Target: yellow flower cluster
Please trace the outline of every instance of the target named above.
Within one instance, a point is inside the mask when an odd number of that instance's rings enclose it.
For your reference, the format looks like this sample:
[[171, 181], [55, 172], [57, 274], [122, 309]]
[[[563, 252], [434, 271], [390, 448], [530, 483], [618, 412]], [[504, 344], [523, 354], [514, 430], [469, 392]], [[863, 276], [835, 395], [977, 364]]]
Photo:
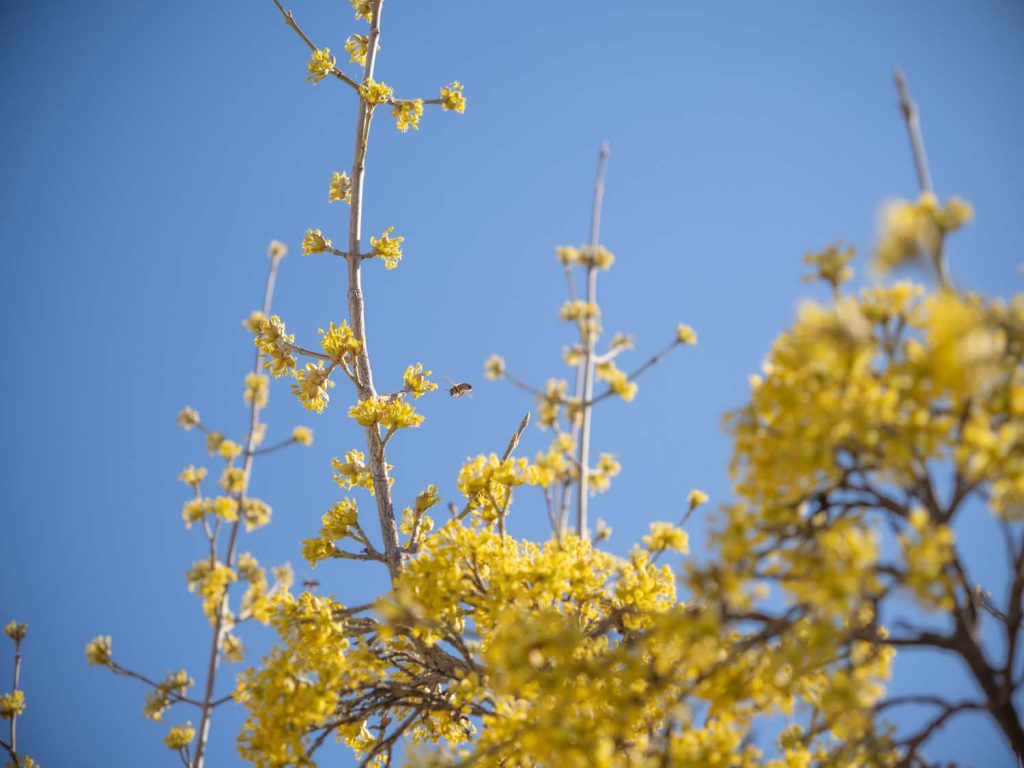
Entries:
[[413, 398], [417, 399], [428, 392], [437, 390], [438, 386], [437, 384], [428, 380], [427, 377], [431, 375], [432, 371], [424, 371], [421, 363], [408, 366], [403, 375], [404, 391], [412, 394]]
[[243, 394], [245, 403], [258, 408], [264, 407], [267, 403], [269, 391], [269, 378], [263, 375], [254, 373], [249, 373], [246, 377], [245, 382], [246, 386]]
[[191, 743], [195, 736], [195, 732], [190, 721], [184, 724], [172, 727], [164, 738], [164, 743], [169, 749], [176, 750], [180, 750], [184, 749]]
[[362, 19], [370, 23], [373, 23], [373, 0], [351, 0], [352, 5], [355, 12], [356, 19]]
[[160, 722], [163, 715], [172, 705], [179, 698], [186, 695], [189, 688], [194, 684], [194, 680], [189, 677], [185, 669], [181, 669], [176, 672], [170, 672], [163, 681], [157, 684], [155, 688], [147, 694], [143, 710], [145, 716], [153, 721]]
[[255, 310], [250, 313], [250, 315], [242, 321], [242, 327], [251, 333], [256, 334], [260, 332], [264, 323], [267, 319], [263, 312]]
[[548, 488], [555, 484], [568, 482], [578, 477], [575, 461], [575, 444], [571, 436], [567, 433], [558, 433], [552, 442], [547, 452], [537, 454], [533, 463], [529, 468], [529, 479], [530, 483], [544, 488]]
[[368, 37], [363, 35], [353, 34], [346, 39], [344, 46], [346, 50], [350, 55], [350, 63], [356, 63], [361, 66], [365, 66], [368, 49]]
[[621, 472], [621, 464], [609, 453], [602, 453], [599, 457], [597, 466], [589, 470], [590, 486], [589, 485], [591, 494], [607, 492], [611, 485], [611, 480]]
[[331, 53], [329, 48], [326, 47], [321, 50], [315, 50], [312, 55], [308, 63], [309, 76], [307, 77], [307, 81], [311, 81], [314, 85], [333, 72], [336, 62], [335, 58]]
[[496, 380], [505, 377], [505, 360], [500, 356], [493, 353], [485, 362], [485, 378], [489, 380]]
[[109, 666], [112, 661], [112, 645], [110, 636], [98, 636], [88, 643], [86, 647], [86, 660], [89, 665], [102, 666]]
[[10, 720], [21, 715], [25, 708], [25, 699], [23, 690], [15, 690], [9, 693], [0, 694], [0, 718]]
[[854, 271], [849, 265], [855, 255], [855, 248], [851, 246], [845, 249], [841, 249], [838, 244], [833, 244], [822, 251], [806, 253], [803, 258], [804, 263], [813, 268], [813, 272], [802, 277], [805, 282], [819, 279], [829, 284], [834, 292], [838, 292], [843, 285], [853, 277]]
[[393, 89], [385, 83], [367, 79], [359, 88], [360, 95], [370, 108], [390, 102], [393, 98]]
[[600, 244], [596, 246], [584, 245], [578, 247], [564, 246], [556, 246], [556, 254], [560, 262], [564, 265], [577, 265], [587, 268], [596, 268], [607, 271], [614, 264], [614, 255]]
[[948, 567], [953, 559], [954, 533], [947, 525], [934, 523], [925, 508], [917, 507], [911, 510], [908, 520], [910, 530], [900, 535], [903, 565], [905, 571], [904, 584], [915, 596], [922, 606], [930, 610], [948, 611], [953, 608], [953, 583]]
[[405, 134], [411, 128], [418, 131], [420, 118], [423, 112], [423, 102], [419, 99], [405, 100], [393, 102], [392, 115], [396, 120], [396, 126], [399, 131]]
[[635, 382], [630, 380], [626, 373], [618, 368], [612, 360], [605, 360], [596, 364], [594, 369], [597, 376], [608, 384], [610, 390], [627, 402], [632, 401], [635, 397], [639, 387]]
[[364, 453], [354, 449], [345, 454], [344, 462], [336, 458], [332, 459], [332, 466], [335, 471], [333, 479], [341, 487], [347, 490], [357, 486], [367, 489], [372, 496], [374, 492], [372, 476], [366, 463]]
[[364, 427], [378, 424], [388, 429], [399, 429], [419, 426], [425, 418], [416, 412], [414, 407], [397, 396], [380, 396], [363, 400], [349, 409], [348, 416]]
[[329, 401], [328, 389], [333, 388], [335, 383], [329, 378], [334, 366], [325, 367], [322, 361], [308, 362], [303, 369], [295, 369], [291, 372], [295, 380], [290, 386], [291, 391], [300, 401], [307, 410], [321, 413]]
[[529, 481], [531, 477], [526, 460], [510, 458], [502, 461], [494, 453], [488, 456], [480, 455], [464, 464], [458, 474], [457, 487], [468, 500], [469, 509], [477, 516], [488, 523], [506, 516], [511, 501], [512, 489]]
[[186, 579], [189, 591], [197, 593], [203, 600], [203, 610], [212, 625], [216, 617], [216, 613], [223, 600], [229, 585], [237, 580], [236, 572], [220, 561], [211, 564], [209, 559], [196, 561], [186, 573]]
[[312, 445], [313, 441], [313, 432], [310, 428], [303, 426], [297, 426], [292, 430], [291, 439], [295, 442], [307, 446]]
[[440, 92], [441, 107], [445, 111], [454, 111], [460, 114], [465, 113], [466, 100], [463, 94], [463, 86], [459, 81], [454, 81], [449, 86], [441, 87]]
[[404, 237], [400, 236], [396, 237], [391, 237], [391, 233], [394, 228], [389, 226], [378, 238], [371, 237], [370, 240], [374, 255], [383, 259], [385, 264], [386, 269], [394, 269], [402, 258], [403, 254], [401, 245], [404, 241]]
[[[263, 366], [277, 378], [295, 368], [296, 360], [293, 348], [294, 336], [286, 333], [285, 325], [276, 314], [262, 324], [259, 334], [254, 338], [254, 342], [264, 356]], [[195, 418], [198, 422], [198, 413]]]
[[354, 358], [363, 353], [365, 346], [363, 340], [356, 338], [347, 321], [343, 320], [340, 326], [336, 326], [331, 321], [328, 330], [318, 329], [318, 332], [321, 336], [321, 346], [324, 352], [333, 362], [352, 364]]
[[198, 412], [193, 408], [186, 406], [177, 414], [176, 421], [184, 430], [189, 431], [200, 423], [200, 418]]
[[923, 193], [916, 202], [902, 200], [891, 202], [883, 208], [880, 216], [879, 235], [873, 266], [882, 274], [896, 267], [925, 258], [936, 259], [939, 254], [940, 246], [945, 235], [960, 228], [973, 217], [973, 209], [968, 203], [958, 198], [951, 198], [945, 205], [941, 205], [932, 193]]
[[332, 241], [324, 236], [320, 229], [310, 229], [307, 230], [302, 242], [303, 255], [310, 255], [320, 253], [330, 252], [332, 248]]
[[695, 330], [690, 326], [686, 324], [681, 324], [677, 326], [676, 338], [676, 342], [681, 344], [692, 345], [697, 345], [697, 335]]
[[334, 172], [329, 187], [329, 194], [328, 198], [329, 202], [340, 201], [351, 204], [352, 200], [352, 187], [351, 180], [346, 172]]

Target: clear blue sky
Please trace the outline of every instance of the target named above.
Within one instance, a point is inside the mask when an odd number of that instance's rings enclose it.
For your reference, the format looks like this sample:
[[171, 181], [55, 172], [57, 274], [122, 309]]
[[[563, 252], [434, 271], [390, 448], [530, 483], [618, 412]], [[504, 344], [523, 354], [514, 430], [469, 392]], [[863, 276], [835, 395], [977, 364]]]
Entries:
[[[653, 519], [675, 519], [688, 488], [701, 486], [719, 503], [729, 497], [721, 413], [738, 405], [773, 336], [791, 320], [798, 298], [817, 291], [800, 283], [802, 253], [841, 238], [869, 248], [880, 200], [915, 193], [915, 178], [889, 72], [900, 64], [919, 103], [937, 191], [971, 199], [978, 219], [952, 246], [952, 270], [961, 283], [993, 294], [1019, 291], [1024, 191], [1024, 5], [1018, 2], [786, 3], [597, 2], [590, 0], [526, 3], [387, 0], [379, 74], [403, 95], [432, 95], [452, 78], [464, 81], [470, 106], [464, 118], [428, 110], [419, 132], [401, 136], [382, 118], [373, 136], [368, 165], [366, 232], [394, 225], [406, 238], [406, 260], [392, 273], [370, 264], [365, 278], [370, 344], [379, 381], [396, 381], [409, 361], [476, 385], [474, 399], [430, 398], [425, 427], [393, 442], [399, 501], [433, 481], [451, 498], [456, 470], [466, 455], [502, 449], [528, 402], [515, 390], [481, 380], [484, 357], [500, 351], [518, 374], [537, 383], [562, 372], [556, 311], [565, 290], [552, 246], [585, 240], [597, 146], [611, 143], [603, 241], [619, 258], [600, 290], [608, 329], [635, 333], [641, 354], [665, 343], [680, 320], [696, 326], [701, 345], [679, 352], [643, 379], [634, 405], [610, 404], [597, 415], [593, 448], [616, 451], [625, 470], [593, 508], [615, 527], [614, 547], [623, 551]], [[157, 676], [185, 664], [198, 679], [210, 636], [182, 574], [203, 553], [199, 532], [182, 529], [180, 468], [205, 459], [199, 439], [174, 427], [174, 413], [187, 402], [229, 433], [243, 429], [242, 382], [253, 351], [239, 321], [259, 303], [268, 241], [288, 242], [275, 307], [303, 339], [344, 314], [344, 276], [337, 260], [297, 257], [301, 235], [311, 225], [343, 240], [345, 211], [326, 205], [326, 183], [351, 159], [352, 97], [339, 83], [304, 84], [306, 52], [269, 1], [200, 3], [6, 0], [0, 7], [0, 314], [4, 330], [0, 618], [29, 622], [23, 681], [29, 703], [18, 742], [47, 767], [175, 765], [160, 741], [166, 728], [142, 720], [143, 688], [84, 665], [83, 646], [94, 634], [111, 633], [119, 660]], [[273, 504], [274, 522], [244, 543], [266, 565], [289, 560], [306, 576], [297, 547], [335, 496], [328, 461], [363, 439], [338, 403], [319, 418], [308, 414], [278, 384], [267, 413], [271, 441], [303, 422], [316, 429], [316, 445], [256, 464], [252, 491]], [[967, 720], [938, 739], [935, 756], [989, 767], [1009, 764], [1008, 753], [985, 722]], [[343, 0], [293, 0], [292, 8], [313, 37], [336, 50], [357, 25]], [[346, 601], [362, 602], [371, 586], [355, 567], [328, 563], [315, 575]], [[960, 670], [933, 658], [900, 666], [897, 688], [928, 679], [962, 687]], [[233, 765], [238, 711], [215, 721], [211, 765]], [[525, 493], [510, 524], [519, 535], [546, 535], [541, 499]], [[982, 534], [967, 532], [968, 545], [982, 555], [991, 544]], [[540, 449], [546, 437], [531, 428], [526, 450]], [[9, 675], [10, 649], [0, 650], [0, 678]]]

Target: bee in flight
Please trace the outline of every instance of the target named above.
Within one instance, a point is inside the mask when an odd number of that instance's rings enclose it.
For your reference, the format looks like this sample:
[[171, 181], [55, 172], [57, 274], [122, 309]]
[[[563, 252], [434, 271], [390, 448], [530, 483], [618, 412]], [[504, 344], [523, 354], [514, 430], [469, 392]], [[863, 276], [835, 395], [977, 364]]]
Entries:
[[304, 579], [302, 582], [302, 586], [308, 590], [314, 589], [319, 586], [319, 582], [313, 579]]
[[450, 387], [449, 391], [450, 397], [461, 397], [471, 392], [473, 388], [471, 384], [467, 383], [457, 383], [450, 378], [446, 376], [446, 378], [452, 386]]

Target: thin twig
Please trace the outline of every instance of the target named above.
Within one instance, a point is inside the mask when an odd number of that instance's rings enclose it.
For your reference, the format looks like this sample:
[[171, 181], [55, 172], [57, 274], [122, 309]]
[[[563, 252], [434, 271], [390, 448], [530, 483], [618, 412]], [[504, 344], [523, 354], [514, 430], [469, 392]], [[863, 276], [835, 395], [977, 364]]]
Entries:
[[[225, 588], [223, 598], [218, 605], [215, 615], [204, 692], [201, 707], [200, 725], [192, 768], [203, 768], [205, 747], [208, 741], [213, 707], [213, 697], [221, 645], [225, 631], [224, 618], [228, 609], [228, 592]], [[256, 453], [256, 435], [261, 407], [254, 397], [250, 406], [250, 422], [243, 463], [244, 488], [237, 496], [238, 515], [231, 528], [225, 563], [228, 568], [232, 568], [236, 551], [238, 534], [243, 518], [243, 505]], [[262, 310], [263, 316], [269, 316], [276, 280], [276, 275], [281, 256], [271, 258], [265, 287]], [[254, 354], [253, 373], [257, 375], [260, 371], [262, 353], [258, 348]]]
[[[597, 332], [588, 317], [582, 326], [586, 328], [584, 347], [582, 392], [578, 393], [579, 399], [583, 404], [577, 453], [580, 467], [580, 473], [577, 497], [577, 533], [583, 539], [589, 538], [587, 511], [589, 491], [589, 459], [591, 420], [591, 407], [589, 403], [593, 395], [594, 360]], [[605, 171], [609, 154], [609, 145], [605, 141], [600, 148], [592, 211], [590, 239], [591, 257], [587, 264], [586, 302], [591, 306], [596, 302], [598, 268], [593, 257], [599, 244], [600, 220], [604, 189]]]

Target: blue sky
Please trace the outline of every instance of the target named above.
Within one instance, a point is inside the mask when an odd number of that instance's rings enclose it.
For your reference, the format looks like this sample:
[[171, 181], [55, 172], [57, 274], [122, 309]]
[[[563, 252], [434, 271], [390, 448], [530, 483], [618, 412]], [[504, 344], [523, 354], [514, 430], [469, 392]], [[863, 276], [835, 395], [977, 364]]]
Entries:
[[[624, 473], [592, 509], [615, 527], [614, 547], [623, 551], [655, 519], [676, 519], [690, 487], [701, 486], [719, 503], [730, 495], [721, 413], [742, 403], [748, 378], [802, 296], [821, 294], [800, 282], [802, 254], [841, 238], [869, 250], [879, 202], [917, 189], [890, 72], [901, 65], [919, 103], [936, 189], [974, 202], [978, 220], [951, 244], [952, 271], [961, 284], [996, 295], [1019, 291], [1024, 191], [1024, 5], [1016, 2], [786, 3], [597, 2], [517, 3], [387, 1], [378, 73], [402, 95], [431, 95], [454, 78], [466, 83], [466, 116], [427, 111], [420, 132], [401, 136], [382, 118], [375, 127], [368, 163], [366, 233], [393, 225], [406, 239], [406, 259], [394, 273], [369, 265], [365, 278], [369, 339], [378, 381], [398, 381], [405, 364], [421, 360], [436, 373], [475, 383], [474, 398], [421, 400], [428, 423], [392, 442], [399, 501], [433, 481], [451, 498], [457, 468], [468, 455], [502, 449], [529, 403], [511, 387], [482, 381], [482, 361], [500, 351], [517, 374], [538, 383], [563, 372], [559, 350], [570, 337], [555, 319], [565, 289], [552, 246], [586, 240], [597, 147], [604, 138], [612, 144], [602, 240], [619, 258], [600, 290], [607, 328], [636, 334], [635, 363], [670, 339], [677, 321], [692, 323], [701, 335], [698, 348], [680, 350], [643, 379], [635, 404], [610, 403], [596, 415], [593, 450], [617, 452]], [[269, 1], [203, 3], [8, 0], [0, 8], [0, 203], [0, 306], [7, 373], [0, 380], [4, 415], [0, 618], [28, 621], [23, 682], [29, 700], [18, 742], [46, 766], [173, 765], [176, 758], [159, 743], [166, 728], [142, 720], [143, 688], [84, 665], [83, 646], [93, 635], [110, 633], [121, 662], [157, 676], [184, 664], [198, 678], [210, 635], [182, 573], [203, 552], [199, 533], [181, 528], [179, 469], [206, 458], [198, 439], [175, 428], [173, 415], [187, 402], [229, 434], [243, 430], [242, 382], [253, 351], [239, 321], [260, 302], [267, 244], [274, 237], [289, 243], [275, 306], [302, 340], [344, 315], [344, 275], [339, 261], [297, 256], [306, 226], [342, 240], [347, 212], [326, 203], [327, 182], [351, 160], [353, 100], [340, 83], [304, 84], [306, 52]], [[256, 464], [252, 490], [274, 507], [274, 523], [243, 542], [266, 565], [290, 560], [306, 576], [297, 548], [336, 496], [328, 462], [363, 439], [337, 403], [322, 416], [309, 415], [278, 384], [266, 415], [272, 441], [300, 422], [314, 427], [318, 442]], [[1008, 764], [1009, 755], [987, 723], [967, 719], [938, 739], [936, 756], [987, 766]], [[295, 0], [291, 7], [311, 36], [336, 50], [358, 26], [342, 0]], [[952, 688], [964, 685], [962, 672], [936, 658], [907, 660], [894, 681], [897, 688], [937, 679]], [[328, 563], [315, 575], [344, 600], [360, 603], [376, 585], [351, 566]], [[215, 721], [211, 765], [234, 765], [238, 711]], [[517, 535], [547, 535], [540, 498], [522, 495], [510, 526]], [[981, 560], [991, 543], [981, 523], [965, 542]], [[531, 428], [525, 450], [542, 448], [546, 436]]]

